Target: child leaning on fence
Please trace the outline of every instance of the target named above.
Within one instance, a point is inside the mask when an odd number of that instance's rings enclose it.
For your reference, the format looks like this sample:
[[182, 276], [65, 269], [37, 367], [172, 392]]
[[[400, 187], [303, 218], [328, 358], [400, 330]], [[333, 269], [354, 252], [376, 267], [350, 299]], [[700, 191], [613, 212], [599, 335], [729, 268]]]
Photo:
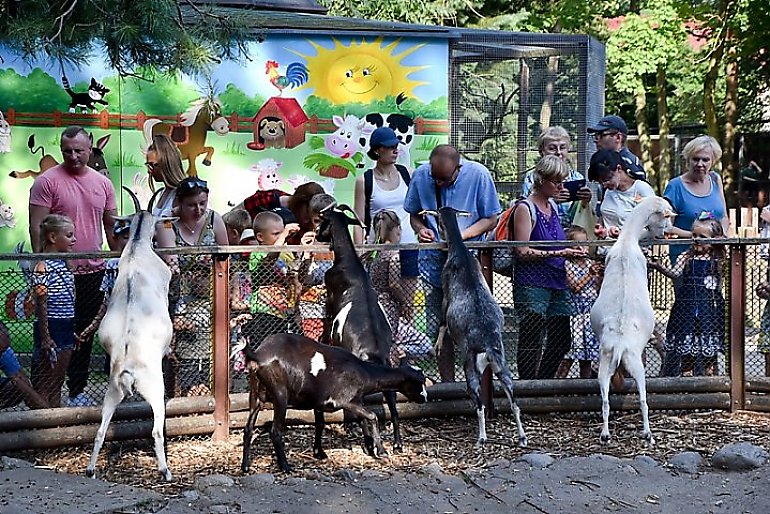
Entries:
[[[408, 292], [405, 288], [401, 279], [400, 252], [396, 250], [379, 250], [371, 265], [370, 274], [373, 286], [378, 293], [378, 299], [383, 308], [393, 332], [393, 346], [391, 350], [391, 364], [396, 365], [401, 357], [420, 358], [427, 356], [432, 351], [432, 345], [428, 337], [413, 327], [410, 319], [413, 311]], [[374, 214], [373, 226], [376, 244], [399, 244], [401, 237], [401, 225], [397, 213], [389, 210], [381, 210]]]
[[[252, 290], [250, 305], [251, 320], [244, 324], [242, 331], [251, 348], [256, 348], [267, 336], [288, 331], [290, 318], [296, 303], [296, 294], [299, 288], [297, 273], [293, 268], [294, 258], [290, 252], [267, 252], [255, 251], [249, 257], [249, 270], [252, 282]], [[255, 215], [253, 228], [258, 244], [265, 246], [281, 246], [286, 244], [286, 238], [297, 231], [299, 227], [295, 222], [285, 226], [282, 217], [272, 211], [265, 211]]]
[[[602, 266], [587, 256], [582, 256], [566, 259], [565, 265], [573, 310], [573, 314], [570, 320], [572, 336], [572, 346], [570, 351], [563, 359], [555, 378], [566, 378], [574, 360], [578, 360], [579, 366], [580, 378], [596, 378], [594, 366], [598, 364], [599, 344], [590, 322], [590, 311], [598, 296], [602, 272]], [[567, 230], [567, 239], [573, 241], [588, 241], [588, 233], [583, 227], [573, 226]]]
[[[59, 407], [61, 403], [61, 389], [75, 345], [74, 321], [75, 293], [74, 276], [65, 260], [53, 256], [36, 264], [32, 276], [32, 290], [36, 300], [37, 318], [33, 326], [34, 346], [32, 360], [32, 383], [34, 388], [48, 403], [51, 407]], [[43, 253], [62, 253], [71, 252], [76, 239], [74, 233], [74, 224], [70, 218], [60, 215], [50, 214], [43, 219], [40, 228], [40, 244]]]
[[696, 241], [704, 239], [725, 237], [721, 223], [710, 212], [703, 212], [692, 226], [692, 236], [695, 241], [691, 248], [679, 255], [672, 270], [657, 262], [651, 262], [650, 267], [659, 271], [669, 278], [674, 279], [675, 298], [666, 328], [665, 354], [663, 376], [717, 375], [718, 371], [717, 354], [725, 352], [725, 301], [721, 291], [725, 253], [723, 245], [704, 244]]

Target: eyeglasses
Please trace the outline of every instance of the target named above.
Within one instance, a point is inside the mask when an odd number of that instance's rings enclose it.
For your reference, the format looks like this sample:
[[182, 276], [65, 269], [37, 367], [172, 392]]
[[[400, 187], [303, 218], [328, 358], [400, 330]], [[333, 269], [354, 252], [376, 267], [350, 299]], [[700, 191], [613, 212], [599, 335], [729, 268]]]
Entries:
[[448, 186], [453, 184], [456, 180], [460, 170], [461, 165], [457, 165], [450, 175], [447, 177], [439, 177], [431, 170], [430, 174], [436, 185], [440, 187]]
[[598, 140], [601, 139], [606, 136], [614, 136], [618, 134], [620, 132], [616, 131], [606, 131], [602, 132], [598, 132], [593, 134], [593, 136], [594, 140]]
[[180, 188], [192, 189], [197, 187], [208, 190], [207, 182], [203, 180], [195, 178], [188, 178], [181, 181], [178, 186]]
[[145, 162], [145, 166], [149, 169], [147, 170], [153, 171], [157, 168], [158, 164], [159, 163], [153, 162]]

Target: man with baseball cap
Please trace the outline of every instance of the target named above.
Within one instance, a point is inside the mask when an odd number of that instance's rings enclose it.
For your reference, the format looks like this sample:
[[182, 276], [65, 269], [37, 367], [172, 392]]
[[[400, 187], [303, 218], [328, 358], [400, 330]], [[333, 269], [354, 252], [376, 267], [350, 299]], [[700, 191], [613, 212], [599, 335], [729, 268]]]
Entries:
[[624, 120], [618, 116], [614, 115], [603, 116], [595, 125], [588, 127], [587, 132], [593, 135], [597, 150], [612, 150], [620, 153], [622, 159], [630, 174], [636, 179], [646, 180], [646, 173], [638, 157], [627, 148], [626, 143], [628, 128]]

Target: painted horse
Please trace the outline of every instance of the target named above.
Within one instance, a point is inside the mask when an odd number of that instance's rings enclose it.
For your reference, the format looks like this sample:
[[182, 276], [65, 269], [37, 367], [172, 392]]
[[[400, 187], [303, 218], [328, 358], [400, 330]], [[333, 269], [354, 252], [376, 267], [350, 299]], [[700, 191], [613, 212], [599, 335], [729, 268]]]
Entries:
[[222, 114], [222, 108], [219, 102], [212, 97], [206, 96], [194, 102], [188, 110], [180, 116], [180, 125], [171, 125], [155, 118], [151, 118], [145, 121], [143, 128], [144, 137], [148, 145], [152, 142], [152, 136], [160, 134], [167, 134], [175, 142], [181, 154], [181, 158], [188, 161], [187, 175], [192, 176], [197, 176], [196, 159], [199, 155], [205, 154], [202, 164], [209, 166], [214, 152], [214, 148], [206, 145], [206, 136], [209, 129], [213, 129], [217, 135], [223, 136], [229, 133], [229, 124], [227, 120]]

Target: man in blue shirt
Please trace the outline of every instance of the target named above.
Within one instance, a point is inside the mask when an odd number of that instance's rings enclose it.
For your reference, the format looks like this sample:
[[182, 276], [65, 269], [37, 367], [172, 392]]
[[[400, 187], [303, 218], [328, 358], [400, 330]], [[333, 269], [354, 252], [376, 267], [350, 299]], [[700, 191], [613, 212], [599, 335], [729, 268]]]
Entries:
[[[405, 210], [410, 213], [410, 221], [420, 243], [440, 242], [437, 221], [432, 216], [424, 217], [419, 214], [422, 210], [436, 210], [443, 206], [450, 206], [459, 211], [469, 212], [470, 216], [457, 218], [464, 241], [479, 241], [485, 233], [495, 227], [501, 209], [492, 177], [488, 169], [482, 164], [461, 159], [458, 151], [450, 145], [438, 145], [431, 153], [429, 163], [421, 165], [413, 174], [404, 203]], [[427, 334], [435, 341], [441, 321], [443, 296], [441, 285], [441, 274], [446, 258], [446, 253], [439, 250], [419, 250], [419, 270], [426, 292]], [[441, 381], [454, 381], [454, 342], [444, 341], [438, 364]]]
[[625, 164], [625, 166], [631, 173], [633, 178], [646, 181], [646, 173], [642, 164], [638, 157], [631, 152], [626, 145], [628, 128], [624, 120], [618, 116], [614, 115], [609, 115], [602, 118], [593, 126], [588, 127], [587, 132], [593, 135], [597, 150], [610, 150], [619, 152]]

